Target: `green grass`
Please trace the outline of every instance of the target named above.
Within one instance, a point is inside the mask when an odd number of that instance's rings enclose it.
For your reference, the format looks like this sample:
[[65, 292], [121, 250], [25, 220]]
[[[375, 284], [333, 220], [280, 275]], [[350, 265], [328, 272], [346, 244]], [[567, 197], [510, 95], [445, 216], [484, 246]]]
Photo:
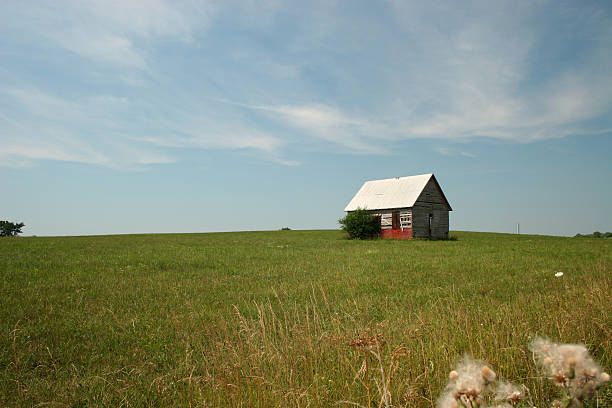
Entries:
[[[457, 232], [458, 241], [347, 241], [339, 231], [279, 231], [232, 233], [0, 239], [0, 406], [117, 406], [326, 407], [345, 399], [362, 404], [377, 406], [374, 359], [347, 343], [360, 337], [382, 334], [385, 342], [382, 352], [385, 364], [398, 364], [390, 386], [394, 406], [433, 407], [457, 358], [465, 353], [487, 360], [502, 378], [528, 384], [539, 407], [554, 389], [537, 377], [527, 344], [538, 334], [561, 342], [583, 342], [609, 373], [612, 366], [612, 240]], [[606, 386], [599, 400], [600, 406], [612, 405], [612, 387]], [[565, 274], [560, 279], [553, 276], [558, 270]]]

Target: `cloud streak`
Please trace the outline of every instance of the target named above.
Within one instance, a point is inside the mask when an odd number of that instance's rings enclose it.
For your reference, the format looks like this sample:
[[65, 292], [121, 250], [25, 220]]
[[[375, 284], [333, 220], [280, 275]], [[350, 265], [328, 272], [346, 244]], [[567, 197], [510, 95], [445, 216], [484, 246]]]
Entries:
[[177, 38], [182, 41], [190, 41], [192, 31], [197, 26], [205, 25], [213, 11], [213, 5], [205, 3], [197, 7], [193, 4], [160, 0], [112, 0], [106, 1], [96, 0], [85, 2], [67, 0], [62, 2], [46, 1], [38, 3], [35, 10], [29, 5], [16, 3], [7, 10], [17, 20], [42, 37], [69, 51], [85, 58], [125, 68], [148, 69], [146, 43], [165, 37]]
[[[172, 163], [176, 161], [172, 152], [181, 149], [223, 149], [252, 151], [263, 158], [283, 165], [298, 165], [297, 161], [283, 158], [279, 152], [283, 142], [277, 137], [239, 123], [233, 124], [231, 120], [220, 123], [202, 118], [201, 107], [197, 106], [187, 109], [168, 103], [154, 106], [149, 103], [142, 106], [131, 102], [128, 98], [109, 95], [101, 95], [84, 100], [70, 101], [34, 88], [24, 89], [11, 88], [0, 93], [9, 96], [14, 104], [31, 115], [32, 119], [26, 122], [12, 119], [4, 114], [0, 114], [0, 123], [4, 123], [5, 132], [0, 137], [0, 156], [5, 159], [4, 165], [24, 167], [38, 160], [51, 160], [84, 163], [122, 169], [141, 169], [148, 165]], [[170, 116], [141, 116], [141, 112], [149, 108], [158, 110]]]
[[16, 3], [7, 8], [0, 32], [7, 62], [0, 88], [1, 155], [16, 166], [43, 160], [60, 160], [126, 168], [139, 168], [181, 160], [182, 151], [193, 149], [239, 150], [282, 165], [297, 165], [301, 151], [331, 151], [343, 154], [389, 154], [405, 140], [428, 139], [439, 154], [462, 154], [470, 149], [435, 148], [445, 141], [467, 143], [487, 137], [521, 143], [580, 134], [601, 133], [612, 126], [607, 118], [612, 109], [612, 22], [609, 11], [594, 4], [574, 10], [571, 3], [476, 2], [459, 6], [453, 1], [431, 5], [390, 0], [375, 10], [356, 8], [345, 9], [328, 3], [304, 7], [272, 1], [261, 7], [254, 3], [144, 1], [140, 0], [68, 2], [42, 2], [37, 9]]

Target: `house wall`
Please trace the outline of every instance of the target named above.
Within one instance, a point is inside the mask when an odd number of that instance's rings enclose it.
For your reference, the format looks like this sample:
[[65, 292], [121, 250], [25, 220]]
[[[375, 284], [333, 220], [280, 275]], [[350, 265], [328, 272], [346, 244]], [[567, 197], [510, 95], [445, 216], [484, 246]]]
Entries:
[[434, 182], [430, 179], [412, 208], [412, 217], [413, 237], [425, 238], [429, 236], [429, 214], [433, 214], [431, 229], [431, 237], [439, 239], [444, 238], [448, 238], [449, 228], [449, 212], [445, 202]]
[[[409, 227], [405, 227], [393, 230], [391, 226], [381, 226], [381, 232], [380, 237], [386, 239], [411, 239], [413, 236], [412, 221]], [[372, 210], [371, 213], [380, 215], [387, 214], [393, 214], [394, 212], [405, 213], [409, 214], [412, 219], [412, 208], [395, 208], [393, 209], [388, 209]]]
[[[391, 215], [394, 212], [407, 213], [411, 215], [411, 208], [396, 208], [394, 209], [387, 209], [371, 210], [370, 213], [380, 215], [387, 214]], [[391, 226], [386, 227], [382, 226], [382, 229], [391, 229]]]

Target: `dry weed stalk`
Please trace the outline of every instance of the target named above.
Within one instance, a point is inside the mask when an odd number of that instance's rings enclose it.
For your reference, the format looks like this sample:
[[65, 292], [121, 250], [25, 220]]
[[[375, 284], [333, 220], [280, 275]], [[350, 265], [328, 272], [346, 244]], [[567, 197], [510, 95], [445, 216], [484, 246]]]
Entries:
[[370, 374], [370, 369], [368, 355], [373, 356], [377, 365], [379, 379], [375, 376], [373, 379], [376, 386], [379, 399], [377, 408], [387, 408], [392, 407], [390, 388], [391, 382], [399, 366], [399, 358], [408, 354], [404, 351], [391, 353], [391, 362], [386, 369], [384, 365], [382, 348], [386, 343], [382, 334], [381, 333], [371, 336], [364, 336], [351, 340], [347, 344], [366, 354], [360, 369], [356, 373], [354, 380], [358, 380], [367, 390], [368, 405], [365, 406], [358, 403], [346, 400], [338, 401], [338, 404], [346, 404], [366, 408], [371, 408], [373, 405], [371, 388], [369, 380]]

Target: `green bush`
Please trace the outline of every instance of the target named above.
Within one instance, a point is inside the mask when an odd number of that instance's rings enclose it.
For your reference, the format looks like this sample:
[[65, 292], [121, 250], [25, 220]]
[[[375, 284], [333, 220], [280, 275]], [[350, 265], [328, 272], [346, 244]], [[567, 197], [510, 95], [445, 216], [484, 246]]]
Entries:
[[342, 229], [348, 233], [350, 239], [364, 239], [376, 237], [380, 232], [380, 218], [371, 214], [368, 210], [358, 208], [357, 210], [350, 212], [343, 218], [338, 221], [340, 224]]

